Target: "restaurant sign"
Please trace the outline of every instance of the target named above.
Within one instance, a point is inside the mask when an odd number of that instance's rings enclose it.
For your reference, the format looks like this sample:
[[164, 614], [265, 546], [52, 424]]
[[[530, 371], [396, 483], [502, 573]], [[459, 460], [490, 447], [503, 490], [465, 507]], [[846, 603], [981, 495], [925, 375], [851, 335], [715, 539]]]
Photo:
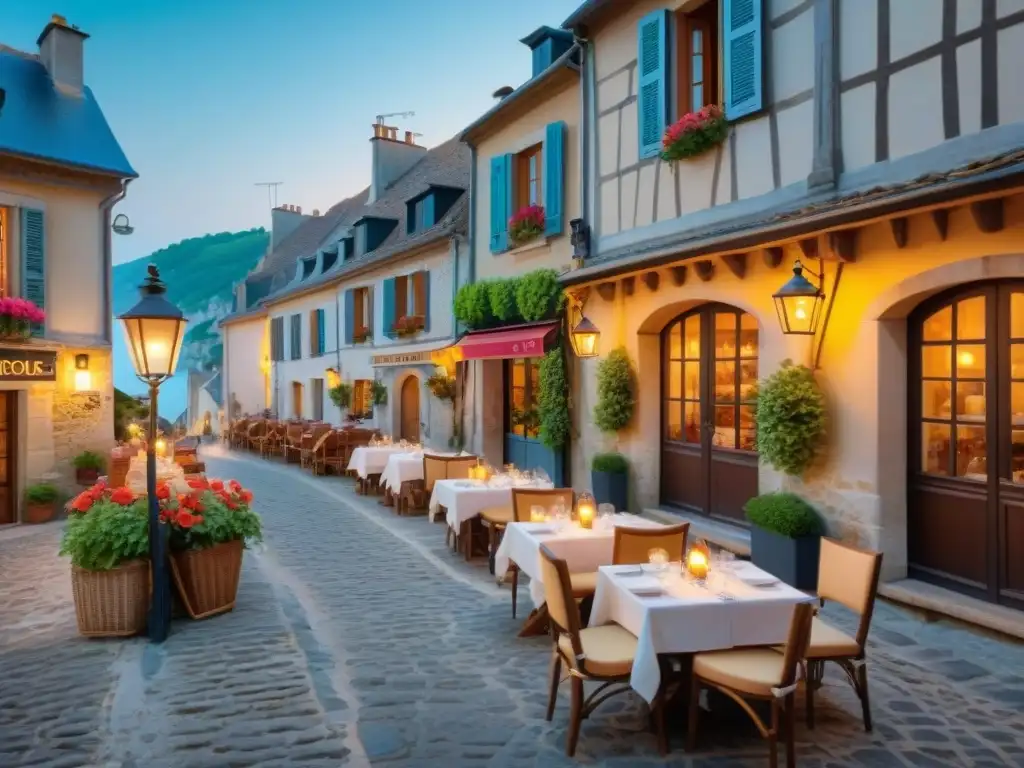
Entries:
[[22, 350], [18, 349], [0, 349], [0, 382], [9, 381], [56, 381], [56, 352], [50, 351]]
[[444, 365], [451, 356], [451, 351], [447, 349], [438, 349], [434, 350], [425, 350], [403, 353], [374, 355], [372, 359], [372, 365], [376, 367], [411, 365]]

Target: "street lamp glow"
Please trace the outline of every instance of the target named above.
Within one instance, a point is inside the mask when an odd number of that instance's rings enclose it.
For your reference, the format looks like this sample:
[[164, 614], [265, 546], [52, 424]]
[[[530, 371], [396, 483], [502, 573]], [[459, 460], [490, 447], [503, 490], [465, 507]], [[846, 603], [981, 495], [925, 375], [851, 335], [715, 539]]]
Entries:
[[800, 335], [815, 335], [817, 328], [821, 307], [825, 298], [820, 286], [816, 286], [803, 275], [804, 267], [798, 259], [793, 266], [793, 276], [773, 296], [781, 328], [785, 334]]
[[584, 315], [571, 332], [571, 343], [578, 358], [589, 358], [596, 357], [599, 352], [598, 345], [601, 331], [589, 320]]

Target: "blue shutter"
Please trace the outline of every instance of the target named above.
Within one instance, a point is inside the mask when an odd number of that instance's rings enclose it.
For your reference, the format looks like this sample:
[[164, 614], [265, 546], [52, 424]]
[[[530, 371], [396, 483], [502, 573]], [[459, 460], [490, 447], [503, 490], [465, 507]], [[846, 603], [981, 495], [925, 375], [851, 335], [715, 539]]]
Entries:
[[507, 250], [509, 242], [508, 231], [509, 208], [511, 200], [509, 189], [511, 182], [511, 155], [502, 155], [491, 158], [490, 179], [490, 229], [491, 233], [490, 244], [491, 253], [500, 253]]
[[383, 335], [389, 338], [394, 338], [393, 328], [395, 320], [395, 278], [388, 278], [383, 281]]
[[422, 217], [420, 226], [424, 231], [435, 225], [435, 197], [432, 192], [424, 198], [421, 204]]
[[325, 354], [326, 348], [326, 330], [325, 309], [317, 309], [318, 323], [318, 354], [321, 355]]
[[667, 47], [667, 29], [668, 11], [663, 9], [651, 13], [641, 19], [638, 26], [638, 67], [639, 71], [638, 110], [639, 156], [644, 159], [659, 155], [668, 118]]
[[565, 178], [564, 151], [566, 124], [562, 121], [547, 124], [543, 149], [543, 172], [545, 215], [545, 236], [561, 235], [563, 229]]
[[355, 320], [354, 313], [354, 296], [353, 289], [349, 289], [345, 291], [344, 298], [344, 340], [345, 344], [350, 345], [354, 343], [354, 324]]
[[421, 271], [423, 284], [424, 306], [424, 332], [430, 332], [430, 272], [426, 270]]
[[[21, 213], [21, 252], [22, 296], [36, 304], [39, 308], [45, 310], [45, 220], [43, 210], [22, 208]], [[44, 335], [45, 323], [32, 326], [32, 335]]]
[[724, 29], [723, 37], [725, 114], [730, 121], [759, 111], [763, 106], [763, 0], [725, 0], [722, 14]]

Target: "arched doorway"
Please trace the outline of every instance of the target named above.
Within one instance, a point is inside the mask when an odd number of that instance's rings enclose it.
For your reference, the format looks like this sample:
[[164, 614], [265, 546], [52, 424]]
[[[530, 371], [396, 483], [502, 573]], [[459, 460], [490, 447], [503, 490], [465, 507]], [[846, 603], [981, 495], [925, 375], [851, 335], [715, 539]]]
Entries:
[[909, 406], [908, 558], [910, 574], [992, 601], [1024, 609], [1024, 280], [969, 284], [945, 292], [924, 303], [910, 315]]
[[416, 376], [410, 375], [404, 379], [401, 387], [400, 400], [400, 425], [399, 432], [400, 438], [414, 442], [418, 442], [420, 438], [420, 402], [419, 381]]
[[666, 326], [661, 336], [662, 390], [661, 498], [664, 504], [736, 522], [744, 520], [742, 506], [758, 492], [758, 459], [755, 448], [754, 400], [758, 374], [758, 323], [752, 315], [726, 304], [705, 304], [687, 311]]

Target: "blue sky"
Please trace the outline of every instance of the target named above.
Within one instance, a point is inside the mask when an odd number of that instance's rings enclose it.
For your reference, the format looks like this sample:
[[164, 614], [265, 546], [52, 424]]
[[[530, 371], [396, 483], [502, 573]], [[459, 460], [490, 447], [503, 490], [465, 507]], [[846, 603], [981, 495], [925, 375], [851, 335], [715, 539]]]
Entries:
[[386, 0], [366, 3], [355, 0], [64, 0], [51, 6], [36, 0], [4, 0], [0, 42], [31, 51], [52, 9], [86, 32], [85, 76], [139, 177], [117, 210], [128, 215], [136, 229], [132, 236], [115, 238], [114, 263], [138, 258], [186, 237], [269, 224], [267, 192], [255, 182], [282, 181], [277, 202], [324, 210], [368, 184], [370, 127], [377, 113], [416, 111], [416, 117], [397, 121], [400, 127], [424, 134], [420, 141], [430, 147], [452, 136], [493, 104], [491, 93], [502, 85], [518, 85], [530, 76], [530, 51], [517, 41], [541, 24], [559, 25], [577, 5], [579, 0]]

